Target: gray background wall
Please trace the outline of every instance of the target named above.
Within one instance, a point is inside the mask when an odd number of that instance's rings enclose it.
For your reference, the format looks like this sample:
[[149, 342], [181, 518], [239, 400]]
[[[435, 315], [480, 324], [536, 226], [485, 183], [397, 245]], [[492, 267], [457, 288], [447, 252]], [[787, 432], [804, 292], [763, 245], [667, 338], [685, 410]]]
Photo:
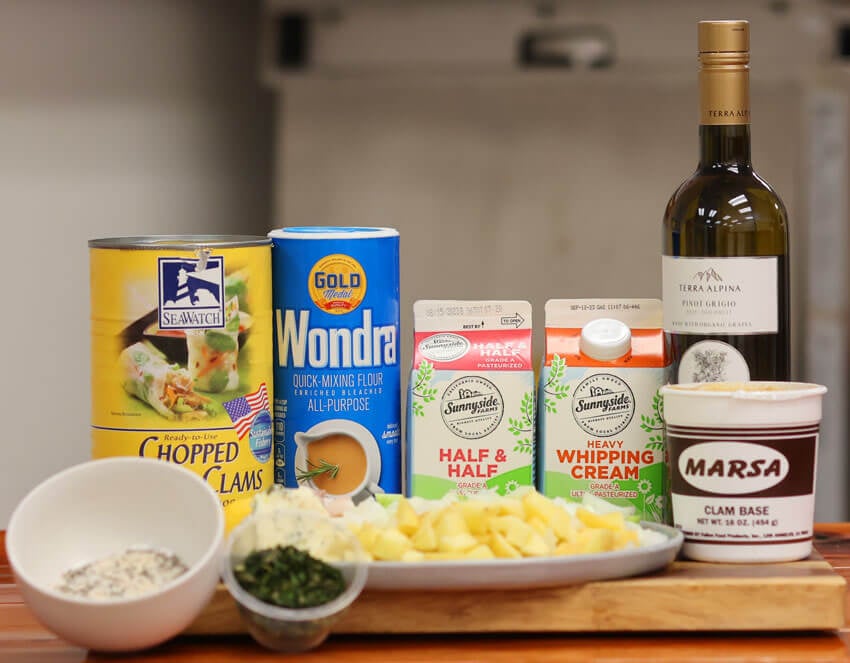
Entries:
[[4, 256], [0, 263], [0, 282], [4, 283], [2, 338], [4, 372], [0, 410], [4, 422], [0, 442], [0, 527], [4, 527], [15, 504], [34, 484], [60, 469], [89, 458], [89, 283], [87, 239], [102, 236], [187, 232], [265, 232], [271, 221], [272, 95], [257, 83], [259, 9], [254, 2], [144, 0], [123, 2], [104, 0], [0, 0], [0, 218]]

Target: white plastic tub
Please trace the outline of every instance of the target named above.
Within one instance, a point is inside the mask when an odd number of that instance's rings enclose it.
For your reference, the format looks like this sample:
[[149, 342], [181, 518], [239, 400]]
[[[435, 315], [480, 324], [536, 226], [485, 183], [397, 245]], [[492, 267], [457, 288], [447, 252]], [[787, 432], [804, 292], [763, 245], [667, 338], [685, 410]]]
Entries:
[[799, 560], [810, 555], [812, 547], [817, 446], [825, 386], [790, 382], [750, 382], [669, 385], [662, 388], [670, 459], [673, 523], [684, 532], [683, 554], [691, 559], [718, 562], [773, 562]]

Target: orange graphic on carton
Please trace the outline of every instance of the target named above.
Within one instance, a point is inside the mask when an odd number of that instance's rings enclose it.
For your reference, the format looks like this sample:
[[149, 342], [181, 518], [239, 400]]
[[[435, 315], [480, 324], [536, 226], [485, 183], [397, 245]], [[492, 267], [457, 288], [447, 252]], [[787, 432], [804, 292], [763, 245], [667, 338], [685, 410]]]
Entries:
[[317, 261], [310, 270], [308, 288], [310, 296], [316, 307], [327, 313], [335, 315], [344, 315], [357, 309], [364, 299], [367, 286], [366, 273], [360, 263], [352, 257], [344, 254], [331, 254]]
[[631, 329], [631, 347], [628, 353], [612, 361], [598, 361], [580, 351], [581, 328], [546, 328], [546, 349], [545, 366], [551, 366], [555, 355], [562, 357], [569, 366], [618, 366], [634, 368], [645, 368], [669, 365], [668, 349], [662, 329]]

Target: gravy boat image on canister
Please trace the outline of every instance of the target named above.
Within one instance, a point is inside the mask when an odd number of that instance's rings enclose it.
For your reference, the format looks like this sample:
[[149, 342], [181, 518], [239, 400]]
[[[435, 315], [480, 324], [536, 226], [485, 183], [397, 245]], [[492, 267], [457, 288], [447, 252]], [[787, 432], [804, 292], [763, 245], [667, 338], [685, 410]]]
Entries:
[[295, 465], [299, 485], [306, 485], [334, 496], [348, 497], [357, 502], [384, 491], [378, 485], [381, 472], [381, 459], [377, 442], [368, 429], [353, 421], [342, 419], [333, 419], [318, 423], [304, 432], [295, 432], [294, 439], [296, 444]]

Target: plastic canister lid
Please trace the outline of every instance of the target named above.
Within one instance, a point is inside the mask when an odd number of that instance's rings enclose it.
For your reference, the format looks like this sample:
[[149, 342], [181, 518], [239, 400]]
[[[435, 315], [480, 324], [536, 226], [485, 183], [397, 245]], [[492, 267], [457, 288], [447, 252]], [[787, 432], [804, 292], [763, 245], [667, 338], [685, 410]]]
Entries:
[[631, 350], [631, 329], [624, 323], [616, 319], [600, 318], [587, 323], [581, 330], [580, 347], [581, 352], [593, 359], [600, 361], [610, 361], [626, 355]]

